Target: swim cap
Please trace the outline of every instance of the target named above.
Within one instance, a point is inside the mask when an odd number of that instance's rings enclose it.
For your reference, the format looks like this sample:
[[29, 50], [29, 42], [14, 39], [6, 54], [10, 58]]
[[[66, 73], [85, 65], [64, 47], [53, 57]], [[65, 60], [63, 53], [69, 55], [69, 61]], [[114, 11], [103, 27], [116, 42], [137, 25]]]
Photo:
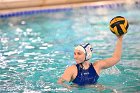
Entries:
[[92, 56], [92, 46], [88, 43], [84, 44], [81, 44], [76, 46], [75, 49], [78, 50], [79, 50], [85, 53], [85, 61], [89, 60]]

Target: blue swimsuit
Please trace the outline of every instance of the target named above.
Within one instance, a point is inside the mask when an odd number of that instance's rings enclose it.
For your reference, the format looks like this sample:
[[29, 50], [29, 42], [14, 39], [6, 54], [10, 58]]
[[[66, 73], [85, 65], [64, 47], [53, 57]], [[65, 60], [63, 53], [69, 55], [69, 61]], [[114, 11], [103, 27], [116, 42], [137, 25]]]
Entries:
[[81, 86], [87, 85], [96, 84], [99, 77], [94, 68], [92, 64], [91, 63], [89, 68], [85, 70], [81, 68], [79, 64], [76, 65], [78, 72], [78, 73], [75, 79], [72, 81], [73, 83], [78, 85]]

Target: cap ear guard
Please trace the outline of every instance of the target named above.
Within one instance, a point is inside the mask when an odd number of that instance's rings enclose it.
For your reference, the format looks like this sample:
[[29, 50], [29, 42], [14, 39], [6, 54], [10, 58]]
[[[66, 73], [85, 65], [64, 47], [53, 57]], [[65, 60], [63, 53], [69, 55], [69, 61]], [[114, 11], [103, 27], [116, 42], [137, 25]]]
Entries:
[[88, 60], [92, 57], [92, 50], [93, 50], [91, 45], [89, 43], [87, 44], [86, 45], [84, 48], [86, 52], [86, 56], [85, 60], [87, 61]]

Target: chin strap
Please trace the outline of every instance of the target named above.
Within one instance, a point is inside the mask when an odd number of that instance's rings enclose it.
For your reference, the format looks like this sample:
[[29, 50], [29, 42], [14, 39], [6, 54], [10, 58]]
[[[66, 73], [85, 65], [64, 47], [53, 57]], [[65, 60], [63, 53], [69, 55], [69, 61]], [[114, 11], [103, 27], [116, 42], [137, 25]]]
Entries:
[[86, 61], [87, 61], [89, 60], [85, 60], [82, 62], [78, 64], [81, 65], [82, 68], [84, 69], [83, 63]]
[[81, 65], [82, 68], [84, 69], [83, 63], [87, 60], [84, 61], [78, 64]]
[[78, 64], [82, 66], [82, 70], [84, 68], [83, 63], [84, 62]]

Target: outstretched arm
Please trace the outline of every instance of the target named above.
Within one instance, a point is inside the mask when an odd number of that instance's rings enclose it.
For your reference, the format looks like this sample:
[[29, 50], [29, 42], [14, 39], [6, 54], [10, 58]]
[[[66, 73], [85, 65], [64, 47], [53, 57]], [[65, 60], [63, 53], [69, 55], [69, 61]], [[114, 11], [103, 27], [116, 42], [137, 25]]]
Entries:
[[120, 61], [122, 53], [122, 48], [123, 36], [118, 36], [118, 38], [114, 52], [112, 56], [113, 57], [108, 58], [104, 60], [103, 60], [98, 61], [94, 64], [98, 66], [99, 71], [102, 69], [108, 68], [116, 64]]

